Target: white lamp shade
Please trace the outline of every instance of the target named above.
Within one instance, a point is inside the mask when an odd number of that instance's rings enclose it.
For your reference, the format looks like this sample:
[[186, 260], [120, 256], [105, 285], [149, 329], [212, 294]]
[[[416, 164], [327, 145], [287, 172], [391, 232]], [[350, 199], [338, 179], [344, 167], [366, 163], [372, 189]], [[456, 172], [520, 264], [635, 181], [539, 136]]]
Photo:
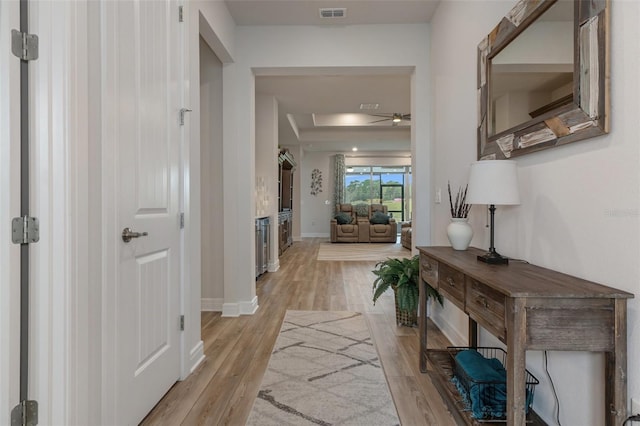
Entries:
[[486, 160], [476, 162], [471, 164], [466, 202], [467, 204], [506, 205], [515, 205], [520, 204], [517, 177], [517, 162], [508, 160]]

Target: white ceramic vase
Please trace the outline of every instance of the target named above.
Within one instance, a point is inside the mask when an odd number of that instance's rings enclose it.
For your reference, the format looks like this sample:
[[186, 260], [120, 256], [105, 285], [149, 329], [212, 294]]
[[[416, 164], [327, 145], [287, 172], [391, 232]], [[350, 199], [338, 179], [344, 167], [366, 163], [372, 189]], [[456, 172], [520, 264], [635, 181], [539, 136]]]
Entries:
[[467, 218], [451, 218], [451, 222], [447, 228], [447, 235], [451, 245], [454, 250], [465, 250], [468, 248], [473, 236], [473, 230]]

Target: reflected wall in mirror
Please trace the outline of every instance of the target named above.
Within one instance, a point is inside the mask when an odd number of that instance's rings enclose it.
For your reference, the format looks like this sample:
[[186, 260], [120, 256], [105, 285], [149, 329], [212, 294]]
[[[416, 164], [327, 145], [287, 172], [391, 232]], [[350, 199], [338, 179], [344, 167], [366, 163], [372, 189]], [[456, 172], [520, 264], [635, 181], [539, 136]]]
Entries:
[[478, 46], [478, 159], [504, 159], [608, 133], [608, 0], [520, 0], [510, 12]]
[[489, 110], [489, 137], [535, 118], [553, 103], [565, 104], [572, 101], [573, 89], [573, 2], [559, 1], [554, 4], [490, 60]]

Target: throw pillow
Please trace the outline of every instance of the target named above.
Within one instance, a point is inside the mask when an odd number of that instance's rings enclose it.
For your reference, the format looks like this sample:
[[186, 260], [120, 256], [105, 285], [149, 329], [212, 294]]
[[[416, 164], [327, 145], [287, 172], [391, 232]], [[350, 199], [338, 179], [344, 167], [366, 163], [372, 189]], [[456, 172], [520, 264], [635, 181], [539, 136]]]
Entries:
[[336, 215], [335, 218], [337, 221], [337, 223], [341, 225], [348, 224], [350, 223], [352, 219], [351, 215], [347, 214], [348, 213], [341, 212]]
[[389, 222], [389, 216], [381, 212], [375, 212], [372, 216], [370, 220], [370, 223], [375, 224], [388, 224]]
[[357, 204], [354, 206], [356, 213], [356, 215], [361, 217], [365, 217], [368, 216], [368, 212], [369, 206], [366, 204]]

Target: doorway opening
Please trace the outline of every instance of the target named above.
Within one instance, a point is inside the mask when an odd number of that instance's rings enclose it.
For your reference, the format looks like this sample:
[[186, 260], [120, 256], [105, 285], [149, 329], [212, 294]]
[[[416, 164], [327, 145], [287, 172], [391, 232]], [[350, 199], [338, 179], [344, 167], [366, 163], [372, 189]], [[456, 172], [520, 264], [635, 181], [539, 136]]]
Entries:
[[222, 99], [223, 86], [222, 63], [202, 35], [199, 40], [200, 70], [200, 186], [201, 208], [201, 294], [203, 311], [222, 311], [224, 300], [224, 242], [223, 213], [219, 210], [222, 203], [224, 186], [223, 165], [223, 142]]

